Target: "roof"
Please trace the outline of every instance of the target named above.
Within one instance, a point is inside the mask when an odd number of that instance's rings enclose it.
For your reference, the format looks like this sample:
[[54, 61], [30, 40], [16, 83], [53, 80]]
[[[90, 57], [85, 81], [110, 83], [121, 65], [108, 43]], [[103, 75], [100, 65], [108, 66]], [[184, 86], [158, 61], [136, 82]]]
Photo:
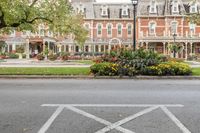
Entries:
[[[122, 9], [124, 5], [128, 6], [129, 11], [129, 15], [128, 18], [132, 18], [133, 16], [133, 11], [132, 13], [133, 7], [131, 3], [99, 3], [94, 1], [96, 0], [72, 0], [72, 7], [74, 7], [75, 11], [80, 5], [81, 4], [85, 9], [85, 18], [88, 19], [103, 19], [108, 18], [112, 19], [121, 18], [120, 14], [121, 12], [120, 10]], [[172, 10], [173, 0], [155, 0], [156, 4], [156, 13], [154, 14], [150, 14], [149, 11], [151, 3], [152, 0], [138, 0], [137, 15], [140, 16], [160, 16], [179, 15], [183, 15], [189, 12], [189, 9], [190, 5], [193, 1], [197, 3], [200, 10], [200, 0], [177, 0], [178, 2], [178, 10], [180, 11], [174, 14], [173, 15]], [[103, 16], [101, 15], [102, 7], [105, 5], [109, 10], [109, 16]]]

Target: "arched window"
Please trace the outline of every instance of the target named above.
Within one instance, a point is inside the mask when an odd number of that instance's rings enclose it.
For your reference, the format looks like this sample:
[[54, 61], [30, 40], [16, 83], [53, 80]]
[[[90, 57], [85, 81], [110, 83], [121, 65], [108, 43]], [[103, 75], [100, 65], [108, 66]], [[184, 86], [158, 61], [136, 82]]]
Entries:
[[112, 35], [112, 26], [113, 25], [109, 24], [107, 26], [107, 35], [110, 36]]
[[122, 34], [122, 26], [123, 25], [119, 24], [117, 26], [117, 33], [120, 37]]
[[128, 24], [127, 29], [127, 34], [130, 36], [132, 33], [132, 25], [130, 24]]
[[102, 24], [98, 24], [97, 27], [97, 35], [100, 35], [98, 36], [102, 35]]
[[172, 21], [171, 24], [171, 33], [173, 34], [177, 33], [177, 22], [176, 21]]
[[156, 30], [156, 23], [154, 22], [150, 22], [149, 25], [149, 34], [155, 34]]

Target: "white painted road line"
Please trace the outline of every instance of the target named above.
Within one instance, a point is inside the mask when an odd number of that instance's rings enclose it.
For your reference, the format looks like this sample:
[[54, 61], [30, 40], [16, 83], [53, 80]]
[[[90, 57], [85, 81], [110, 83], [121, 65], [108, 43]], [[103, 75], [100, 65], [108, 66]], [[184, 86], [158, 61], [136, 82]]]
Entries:
[[49, 128], [54, 121], [63, 110], [65, 107], [60, 107], [62, 106], [58, 107], [51, 117], [49, 119], [38, 132], [39, 133], [45, 133]]
[[[86, 117], [90, 118], [96, 121], [106, 125], [108, 126], [112, 124], [112, 123], [103, 119], [93, 115], [84, 111], [71, 106], [70, 106], [66, 107], [66, 108], [72, 111], [82, 115]], [[121, 131], [123, 133], [134, 133], [134, 132], [124, 128], [120, 126], [116, 128], [116, 130]]]
[[141, 116], [150, 112], [151, 112], [156, 109], [160, 107], [156, 106], [155, 107], [151, 107], [137, 113], [126, 118], [119, 121], [104, 128], [96, 132], [97, 133], [105, 133], [113, 129], [117, 128], [117, 127], [122, 125], [128, 122]]
[[180, 128], [183, 133], [192, 133], [178, 120], [174, 114], [171, 113], [173, 112], [171, 112], [164, 106], [161, 107], [161, 108], [170, 119]]
[[66, 107], [70, 106], [77, 107], [153, 107], [157, 106], [162, 107], [162, 106], [169, 107], [184, 107], [184, 105], [178, 104], [44, 104], [41, 106], [48, 107], [61, 107], [59, 106]]

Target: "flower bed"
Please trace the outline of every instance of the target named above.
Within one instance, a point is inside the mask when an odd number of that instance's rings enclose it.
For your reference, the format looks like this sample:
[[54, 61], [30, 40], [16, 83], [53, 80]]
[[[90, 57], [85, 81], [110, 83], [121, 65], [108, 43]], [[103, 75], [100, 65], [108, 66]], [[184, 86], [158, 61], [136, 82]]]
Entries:
[[163, 60], [163, 57], [160, 55], [151, 51], [146, 51], [142, 49], [140, 49], [134, 52], [131, 50], [124, 49], [120, 49], [120, 50], [110, 52], [110, 54], [107, 54], [96, 60], [96, 65], [95, 63], [92, 67], [91, 65], [91, 71], [94, 75], [103, 76], [124, 76], [145, 75], [155, 75], [159, 76], [186, 75], [190, 75], [192, 72], [190, 66], [180, 61], [179, 62], [175, 61], [171, 61]]

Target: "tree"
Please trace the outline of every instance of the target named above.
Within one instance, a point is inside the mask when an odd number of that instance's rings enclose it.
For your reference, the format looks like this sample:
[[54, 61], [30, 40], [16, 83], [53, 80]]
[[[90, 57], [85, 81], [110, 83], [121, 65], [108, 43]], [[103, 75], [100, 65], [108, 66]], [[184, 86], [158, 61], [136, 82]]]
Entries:
[[49, 29], [49, 31], [51, 31], [55, 33], [59, 33], [61, 35], [72, 34], [75, 36], [75, 40], [80, 43], [84, 43], [86, 36], [84, 33], [87, 31], [82, 27], [83, 19], [82, 15], [73, 13], [73, 10], [68, 0], [0, 0], [0, 30], [1, 32], [10, 31], [14, 28], [20, 31], [25, 30], [29, 30], [34, 31], [39, 28], [37, 28], [39, 24], [43, 24], [48, 25]]

